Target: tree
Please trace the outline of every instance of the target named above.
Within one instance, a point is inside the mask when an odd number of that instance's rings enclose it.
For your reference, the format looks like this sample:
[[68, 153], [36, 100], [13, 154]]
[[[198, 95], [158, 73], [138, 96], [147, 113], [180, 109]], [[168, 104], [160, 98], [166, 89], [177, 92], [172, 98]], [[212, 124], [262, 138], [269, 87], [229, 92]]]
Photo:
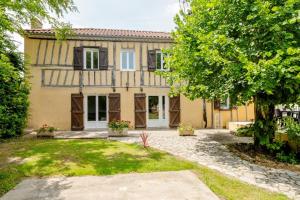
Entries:
[[29, 86], [27, 79], [27, 72], [23, 54], [18, 51], [10, 35], [14, 33], [20, 34], [24, 34], [23, 27], [31, 23], [32, 20], [44, 20], [52, 24], [56, 31], [56, 35], [58, 39], [64, 39], [70, 32], [70, 25], [59, 21], [56, 19], [63, 16], [64, 13], [71, 11], [77, 11], [72, 0], [48, 1], [49, 0], [32, 1], [34, 0], [14, 1], [0, 0], [0, 138], [6, 138], [20, 135], [26, 125], [27, 116], [29, 101], [28, 103]]
[[300, 101], [300, 4], [299, 0], [188, 0], [190, 7], [188, 12], [181, 11], [175, 18], [177, 28], [172, 34], [175, 42], [169, 53], [168, 64], [171, 70], [165, 74], [173, 92], [176, 93], [180, 92], [191, 99], [202, 98], [210, 100], [230, 98], [232, 104], [238, 105], [254, 101], [256, 117], [254, 125], [255, 133], [255, 145], [260, 146], [266, 146], [273, 141], [276, 125], [274, 118], [275, 105], [296, 103]]

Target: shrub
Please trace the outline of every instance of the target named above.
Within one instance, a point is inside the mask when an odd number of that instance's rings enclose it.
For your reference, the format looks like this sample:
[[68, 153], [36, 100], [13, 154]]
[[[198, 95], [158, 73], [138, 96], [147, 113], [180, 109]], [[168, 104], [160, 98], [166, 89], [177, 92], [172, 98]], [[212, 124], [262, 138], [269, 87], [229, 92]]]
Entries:
[[115, 131], [120, 131], [126, 128], [129, 128], [130, 126], [130, 121], [118, 120], [113, 120], [111, 123], [110, 121], [108, 125], [109, 127], [110, 128]]
[[254, 131], [255, 131], [253, 127], [253, 125], [247, 125], [249, 126], [242, 127], [238, 129], [237, 130], [235, 134], [236, 136], [243, 137], [253, 137], [254, 135]]
[[149, 147], [148, 140], [148, 134], [146, 132], [142, 132], [144, 133], [140, 134], [141, 140], [142, 138], [143, 146], [145, 148]]
[[181, 124], [180, 124], [178, 128], [179, 134], [181, 136], [194, 135], [194, 129], [191, 125]]
[[46, 124], [45, 123], [42, 127], [37, 130], [38, 135], [39, 133], [43, 133], [48, 132], [52, 133], [57, 130], [55, 127], [49, 126]]
[[20, 71], [18, 68], [24, 67], [23, 61], [21, 55], [12, 53], [10, 57], [8, 57], [0, 53], [0, 138], [9, 138], [19, 136], [21, 135], [26, 125], [27, 119], [27, 115], [29, 103], [28, 98], [29, 90], [29, 86], [26, 80], [24, 71]]
[[288, 136], [289, 141], [293, 141], [298, 147], [300, 144], [300, 124], [294, 121], [295, 120], [291, 117], [286, 117], [284, 120], [285, 129]]

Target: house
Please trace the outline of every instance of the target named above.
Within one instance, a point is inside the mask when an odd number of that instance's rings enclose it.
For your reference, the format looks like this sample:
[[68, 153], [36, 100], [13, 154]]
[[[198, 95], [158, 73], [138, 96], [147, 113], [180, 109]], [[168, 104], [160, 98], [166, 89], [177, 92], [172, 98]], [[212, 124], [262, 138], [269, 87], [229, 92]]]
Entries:
[[189, 124], [197, 128], [204, 128], [206, 123], [209, 128], [221, 128], [226, 127], [229, 121], [249, 121], [254, 119], [253, 105], [230, 108], [229, 100], [221, 104], [207, 103], [203, 105], [203, 100], [190, 101], [185, 96], [168, 97], [169, 87], [165, 79], [154, 71], [165, 70], [162, 50], [170, 47], [172, 41], [170, 33], [143, 31], [84, 28], [73, 29], [74, 35], [65, 41], [56, 41], [54, 30], [50, 29], [33, 29], [27, 30], [24, 39], [25, 46], [24, 50], [30, 64], [31, 81], [30, 106], [29, 127], [37, 128], [47, 123], [62, 130], [77, 130], [106, 128], [109, 121], [116, 119], [129, 120], [134, 128], [149, 128], [156, 127], [163, 128], [176, 127], [181, 123]]

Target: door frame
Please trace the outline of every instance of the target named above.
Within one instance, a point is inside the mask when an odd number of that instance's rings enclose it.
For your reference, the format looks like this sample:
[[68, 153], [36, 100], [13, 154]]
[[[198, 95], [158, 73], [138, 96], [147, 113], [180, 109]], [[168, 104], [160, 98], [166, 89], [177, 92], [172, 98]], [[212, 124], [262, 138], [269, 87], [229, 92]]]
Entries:
[[[85, 130], [100, 129], [104, 129], [108, 127], [109, 114], [108, 110], [109, 106], [109, 101], [108, 94], [100, 94], [94, 93], [90, 93], [88, 94], [84, 94], [84, 128]], [[87, 119], [88, 112], [87, 107], [87, 102], [88, 96], [96, 96], [96, 121], [92, 122], [89, 122]], [[106, 112], [107, 116], [106, 117], [106, 121], [98, 121], [98, 96], [105, 96], [106, 98]]]
[[[167, 94], [146, 94], [146, 121], [147, 127], [152, 128], [165, 128], [169, 127], [169, 98]], [[157, 120], [149, 119], [149, 106], [148, 108], [149, 100], [149, 96], [158, 96], [159, 98], [159, 119]], [[162, 96], [165, 96], [165, 119], [161, 119], [162, 115]]]

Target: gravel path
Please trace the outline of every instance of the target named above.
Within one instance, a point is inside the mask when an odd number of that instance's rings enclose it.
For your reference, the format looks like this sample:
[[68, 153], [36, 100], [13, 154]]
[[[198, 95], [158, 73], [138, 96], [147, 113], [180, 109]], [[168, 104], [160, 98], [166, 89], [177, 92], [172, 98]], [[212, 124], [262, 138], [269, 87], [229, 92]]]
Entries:
[[[200, 164], [219, 171], [225, 174], [232, 176], [248, 183], [268, 189], [275, 192], [279, 192], [285, 194], [290, 198], [300, 200], [300, 174], [298, 173], [285, 170], [269, 168], [250, 163], [250, 162], [242, 160], [238, 157], [232, 154], [223, 144], [225, 143], [231, 143], [240, 141], [245, 142], [252, 142], [247, 138], [239, 138], [231, 136], [227, 131], [221, 130], [200, 130], [196, 132], [196, 136], [192, 137], [182, 137], [178, 136], [177, 132], [168, 130], [164, 131], [147, 131], [149, 134], [149, 143], [151, 147], [157, 148], [168, 152], [174, 155], [182, 157], [189, 160], [194, 161]], [[141, 132], [135, 131], [131, 132], [131, 137], [119, 138], [114, 138], [112, 139], [131, 143], [141, 141], [138, 135]]]

